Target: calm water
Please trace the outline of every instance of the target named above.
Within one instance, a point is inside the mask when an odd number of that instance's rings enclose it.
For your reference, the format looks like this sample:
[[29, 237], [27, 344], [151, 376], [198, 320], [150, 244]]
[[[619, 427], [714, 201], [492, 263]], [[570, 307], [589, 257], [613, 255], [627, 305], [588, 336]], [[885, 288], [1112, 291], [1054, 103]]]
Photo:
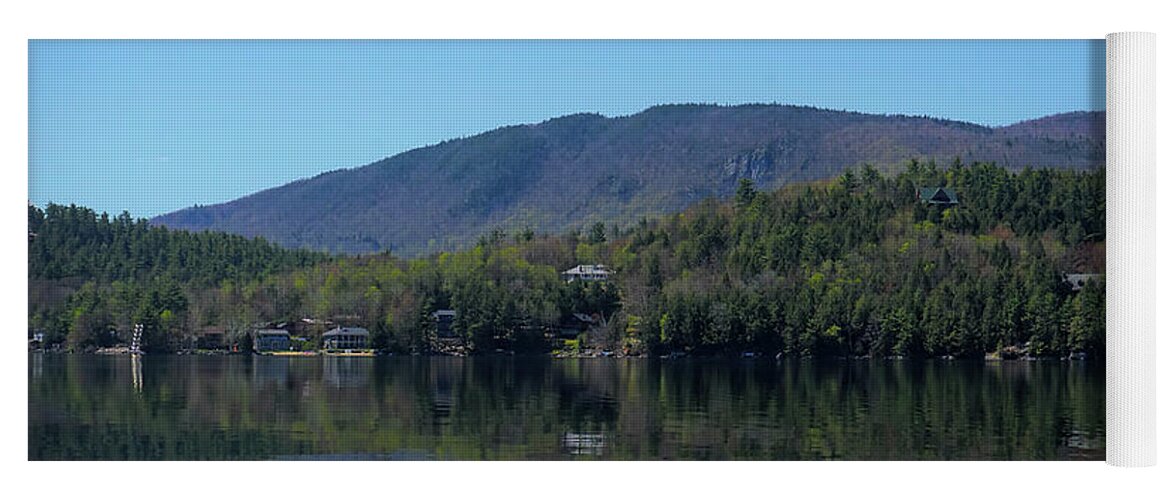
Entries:
[[286, 358], [235, 356], [146, 356], [142, 358], [31, 353], [29, 359], [29, 458], [34, 460], [277, 459], [706, 459], [862, 459], [1104, 460], [1105, 439], [1105, 375], [1103, 366], [1078, 362], [1008, 362], [1004, 363], [861, 361], [850, 362], [698, 360], [397, 357], [385, 358]]

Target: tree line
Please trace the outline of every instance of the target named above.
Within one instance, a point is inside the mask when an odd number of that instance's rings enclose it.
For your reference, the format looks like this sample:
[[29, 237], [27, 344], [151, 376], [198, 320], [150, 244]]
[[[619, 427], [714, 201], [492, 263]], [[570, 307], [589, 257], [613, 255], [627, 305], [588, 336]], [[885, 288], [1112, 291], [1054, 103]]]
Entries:
[[[578, 314], [594, 318], [592, 327], [577, 339], [583, 344], [635, 354], [756, 352], [800, 356], [982, 357], [989, 353], [1042, 356], [1105, 355], [1105, 277], [1099, 276], [1077, 291], [1062, 278], [1068, 273], [1102, 274], [1105, 263], [1105, 170], [1025, 169], [1016, 173], [995, 164], [954, 164], [945, 168], [912, 160], [898, 175], [885, 175], [867, 165], [834, 179], [763, 192], [745, 178], [731, 201], [708, 199], [679, 214], [641, 220], [630, 228], [608, 228], [600, 223], [568, 235], [536, 235], [532, 230], [488, 232], [473, 248], [409, 260], [386, 254], [343, 257], [280, 249], [265, 242], [212, 233], [172, 232], [120, 217], [112, 221], [81, 208], [51, 206], [41, 215], [30, 209], [30, 282], [69, 283], [71, 294], [57, 305], [34, 310], [30, 288], [30, 325], [80, 348], [102, 340], [89, 332], [122, 331], [127, 324], [146, 323], [155, 347], [173, 349], [201, 327], [218, 324], [240, 339], [257, 323], [320, 317], [370, 329], [378, 348], [401, 352], [428, 351], [435, 343], [434, 310], [457, 310], [453, 329], [472, 351], [546, 351]], [[564, 282], [559, 272], [579, 264], [606, 264], [614, 273], [606, 283]], [[916, 196], [923, 187], [948, 187], [960, 197], [959, 205], [927, 205]]]
[[326, 254], [280, 248], [259, 238], [251, 239], [225, 233], [176, 231], [149, 225], [145, 219], [134, 219], [127, 211], [115, 217], [83, 207], [50, 204], [43, 209], [32, 205], [28, 206], [29, 328], [46, 333], [50, 342], [66, 340], [72, 346], [107, 345], [121, 340], [110, 332], [126, 334], [133, 324], [145, 324], [148, 339], [158, 345], [188, 329], [190, 316], [192, 297], [206, 290], [252, 282], [272, 275], [330, 260]]

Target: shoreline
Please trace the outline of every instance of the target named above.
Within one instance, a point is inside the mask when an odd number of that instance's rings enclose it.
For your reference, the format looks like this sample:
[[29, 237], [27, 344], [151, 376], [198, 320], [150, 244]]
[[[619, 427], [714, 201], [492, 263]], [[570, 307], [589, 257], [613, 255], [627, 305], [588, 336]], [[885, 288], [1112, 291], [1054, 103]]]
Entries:
[[370, 351], [356, 352], [297, 351], [260, 353], [252, 352], [234, 352], [223, 350], [191, 350], [149, 353], [134, 353], [124, 346], [94, 350], [72, 351], [65, 349], [29, 349], [28, 353], [67, 354], [86, 354], [104, 356], [241, 356], [295, 358], [330, 357], [373, 358], [406, 357], [430, 357], [493, 358], [506, 357], [562, 359], [647, 359], [664, 361], [693, 360], [750, 361], [754, 362], [767, 361], [780, 362], [784, 361], [843, 362], [896, 361], [918, 362], [935, 361], [980, 362], [987, 364], [1032, 362], [1081, 362], [1092, 363], [1105, 361], [1085, 356], [1060, 356], [1034, 357], [1026, 356], [1007, 358], [988, 355], [982, 358], [958, 358], [949, 356], [921, 357], [886, 356], [882, 357], [862, 356], [849, 357], [845, 356], [748, 356], [732, 354], [685, 354], [675, 353], [663, 355], [625, 355], [618, 353], [604, 354], [600, 352], [571, 353], [559, 352], [534, 353], [492, 352], [475, 354], [434, 352], [401, 353]]

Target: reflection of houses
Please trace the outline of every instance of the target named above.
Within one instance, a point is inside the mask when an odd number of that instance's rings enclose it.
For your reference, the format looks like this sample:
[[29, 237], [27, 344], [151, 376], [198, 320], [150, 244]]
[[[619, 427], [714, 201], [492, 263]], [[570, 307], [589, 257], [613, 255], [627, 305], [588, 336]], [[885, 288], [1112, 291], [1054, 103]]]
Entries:
[[453, 329], [453, 324], [457, 314], [455, 310], [438, 310], [431, 314], [436, 330], [436, 337], [440, 339], [452, 339], [457, 337]]
[[951, 206], [960, 204], [959, 199], [954, 190], [942, 187], [929, 187], [920, 189], [917, 196], [919, 201], [929, 205]]
[[431, 413], [436, 422], [443, 422], [449, 419], [457, 402], [457, 385], [463, 378], [466, 365], [464, 358], [433, 358], [430, 363], [429, 382], [431, 393]]
[[323, 356], [322, 360], [323, 364], [323, 378], [326, 383], [335, 388], [345, 388], [362, 387], [368, 384], [374, 364], [368, 359], [340, 356]]
[[38, 352], [37, 354], [30, 356], [30, 367], [31, 377], [34, 381], [43, 378], [43, 371], [44, 355]]
[[365, 349], [369, 348], [369, 333], [365, 328], [351, 327], [340, 327], [325, 332], [322, 336], [322, 347], [327, 350], [338, 350]]
[[580, 433], [568, 432], [563, 435], [562, 443], [567, 452], [572, 455], [585, 455], [598, 456], [602, 455], [605, 445], [605, 438], [604, 434], [596, 432], [584, 432]]
[[257, 358], [252, 365], [251, 373], [252, 385], [256, 388], [261, 388], [268, 385], [281, 387], [288, 383], [290, 376], [290, 366], [292, 361], [288, 357], [282, 356], [267, 356]]
[[278, 351], [287, 351], [291, 349], [291, 341], [289, 331], [281, 329], [260, 329], [255, 331], [254, 335], [253, 350], [259, 353]]
[[206, 326], [197, 331], [197, 347], [201, 349], [224, 349], [226, 345], [226, 328], [215, 326]]
[[1065, 274], [1063, 278], [1065, 283], [1066, 283], [1070, 286], [1072, 291], [1079, 291], [1092, 281], [1094, 281], [1101, 278], [1102, 274]]
[[589, 282], [602, 282], [607, 281], [611, 273], [604, 265], [598, 264], [596, 265], [580, 265], [561, 273], [564, 280], [568, 282], [578, 281]]

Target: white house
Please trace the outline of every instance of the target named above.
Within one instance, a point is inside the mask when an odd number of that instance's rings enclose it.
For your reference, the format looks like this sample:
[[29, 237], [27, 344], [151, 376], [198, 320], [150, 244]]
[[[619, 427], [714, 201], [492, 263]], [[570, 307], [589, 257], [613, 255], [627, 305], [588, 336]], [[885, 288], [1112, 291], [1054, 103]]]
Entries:
[[604, 265], [597, 264], [595, 265], [580, 265], [561, 273], [563, 278], [568, 282], [579, 280], [587, 282], [603, 282], [607, 280], [611, 273]]

